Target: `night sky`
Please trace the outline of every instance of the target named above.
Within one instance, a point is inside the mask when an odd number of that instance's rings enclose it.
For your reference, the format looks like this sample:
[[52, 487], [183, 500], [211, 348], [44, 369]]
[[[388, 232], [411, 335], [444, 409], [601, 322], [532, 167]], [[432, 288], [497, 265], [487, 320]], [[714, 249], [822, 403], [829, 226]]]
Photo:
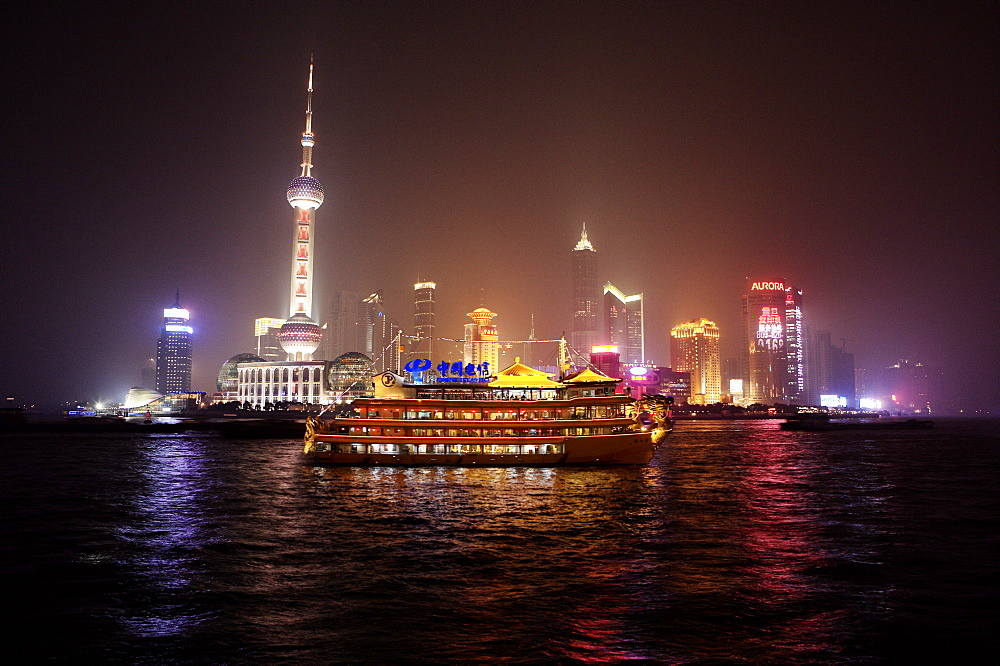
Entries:
[[524, 339], [533, 311], [539, 339], [571, 331], [570, 254], [584, 221], [599, 257], [601, 278], [646, 298], [647, 356], [668, 365], [670, 326], [702, 315], [721, 325], [724, 358], [738, 355], [744, 279], [780, 277], [803, 290], [806, 323], [843, 341], [863, 368], [904, 358], [942, 368], [949, 407], [1000, 405], [998, 282], [997, 5], [993, 3], [664, 2], [660, 3], [267, 3], [23, 3], [5, 18], [2, 286], [0, 392], [28, 401], [121, 400], [155, 349], [163, 312], [179, 289], [196, 331], [194, 389], [214, 391], [217, 369], [230, 355], [251, 350], [253, 317], [286, 316], [293, 219], [284, 191], [299, 169], [309, 56], [315, 54], [314, 172], [328, 194], [317, 215], [317, 303], [331, 290], [386, 291], [388, 311], [410, 328], [413, 284], [418, 278], [438, 282], [438, 334], [459, 339], [466, 312], [483, 305], [495, 311], [501, 339]]

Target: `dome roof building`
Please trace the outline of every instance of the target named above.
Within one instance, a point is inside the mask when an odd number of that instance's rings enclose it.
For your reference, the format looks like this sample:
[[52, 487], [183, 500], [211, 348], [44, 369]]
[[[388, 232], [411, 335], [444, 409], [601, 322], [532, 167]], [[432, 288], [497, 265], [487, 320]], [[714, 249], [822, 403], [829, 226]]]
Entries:
[[229, 359], [222, 365], [218, 374], [216, 388], [219, 393], [236, 393], [238, 389], [238, 364], [252, 362], [262, 362], [265, 360], [253, 353], [242, 353], [234, 356]]

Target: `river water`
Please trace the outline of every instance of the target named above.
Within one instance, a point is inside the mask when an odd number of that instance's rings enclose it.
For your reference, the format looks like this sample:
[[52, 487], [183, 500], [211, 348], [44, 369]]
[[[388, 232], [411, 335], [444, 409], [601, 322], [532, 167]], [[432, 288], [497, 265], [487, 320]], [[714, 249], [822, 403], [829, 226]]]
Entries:
[[972, 663], [997, 629], [1000, 492], [1000, 422], [941, 419], [931, 431], [782, 432], [777, 421], [682, 421], [647, 468], [377, 469], [321, 468], [302, 465], [299, 443], [273, 440], [239, 441], [208, 435], [5, 435], [0, 443], [0, 548], [8, 620], [3, 623], [3, 653], [15, 663], [427, 663]]

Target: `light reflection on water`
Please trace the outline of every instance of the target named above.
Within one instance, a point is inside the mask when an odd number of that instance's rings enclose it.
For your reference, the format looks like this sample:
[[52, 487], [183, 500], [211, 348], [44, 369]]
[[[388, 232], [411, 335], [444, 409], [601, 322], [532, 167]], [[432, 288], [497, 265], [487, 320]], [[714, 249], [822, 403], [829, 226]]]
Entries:
[[934, 652], [920, 641], [946, 632], [967, 642], [984, 627], [985, 615], [962, 610], [983, 603], [978, 583], [996, 573], [997, 457], [982, 434], [927, 432], [877, 434], [782, 432], [774, 422], [682, 423], [647, 468], [321, 468], [302, 464], [297, 443], [176, 436], [95, 439], [35, 446], [29, 441], [3, 462], [0, 492], [17, 510], [2, 535], [26, 554], [14, 564], [20, 575], [14, 598], [26, 599], [22, 634], [55, 624], [74, 639], [62, 657], [133, 662], [156, 658], [165, 663], [302, 663], [646, 662], [862, 663]]
[[121, 563], [131, 571], [150, 602], [137, 613], [128, 613], [129, 606], [122, 606], [120, 620], [130, 632], [142, 637], [167, 636], [192, 630], [203, 618], [191, 611], [189, 606], [176, 602], [176, 596], [191, 589], [196, 573], [197, 553], [208, 545], [212, 538], [205, 526], [203, 498], [211, 492], [214, 481], [204, 466], [204, 441], [180, 436], [153, 436], [147, 437], [138, 451], [139, 458], [135, 467], [139, 475], [130, 519], [116, 530], [125, 547]]

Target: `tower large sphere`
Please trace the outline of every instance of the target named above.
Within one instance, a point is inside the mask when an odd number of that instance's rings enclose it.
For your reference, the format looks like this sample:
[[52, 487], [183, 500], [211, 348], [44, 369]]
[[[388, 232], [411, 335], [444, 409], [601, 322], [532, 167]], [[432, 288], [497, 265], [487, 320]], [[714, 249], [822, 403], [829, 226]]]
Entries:
[[316, 351], [322, 339], [322, 329], [316, 322], [302, 312], [298, 312], [283, 323], [278, 334], [279, 341], [284, 351], [288, 354], [290, 359], [301, 360], [307, 360]]
[[290, 183], [287, 192], [287, 201], [294, 207], [302, 209], [316, 209], [323, 203], [324, 197], [323, 187], [318, 180], [310, 176], [300, 176], [293, 179]]

